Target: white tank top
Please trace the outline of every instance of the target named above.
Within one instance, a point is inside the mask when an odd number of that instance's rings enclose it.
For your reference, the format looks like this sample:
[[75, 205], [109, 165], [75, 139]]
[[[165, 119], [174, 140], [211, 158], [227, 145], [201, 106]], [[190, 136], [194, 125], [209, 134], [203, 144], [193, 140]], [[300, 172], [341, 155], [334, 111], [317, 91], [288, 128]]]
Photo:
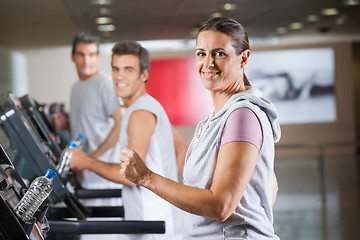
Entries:
[[[126, 111], [123, 118], [120, 135], [120, 145], [121, 149], [127, 146], [129, 137], [127, 130], [130, 117], [133, 112], [137, 110], [145, 110], [153, 113], [156, 117], [156, 123], [155, 130], [151, 138], [148, 152], [145, 161], [149, 169], [158, 174], [178, 182], [177, 172], [176, 159], [171, 125], [165, 111], [159, 102], [147, 94], [138, 98]], [[166, 235], [154, 234], [154, 238], [150, 239], [168, 239], [167, 235], [173, 235], [178, 226], [178, 221], [179, 210], [169, 203], [150, 191], [142, 187], [137, 186], [133, 187], [123, 186], [123, 200], [125, 212], [125, 220], [164, 220], [166, 224]], [[150, 236], [147, 234], [147, 240]]]

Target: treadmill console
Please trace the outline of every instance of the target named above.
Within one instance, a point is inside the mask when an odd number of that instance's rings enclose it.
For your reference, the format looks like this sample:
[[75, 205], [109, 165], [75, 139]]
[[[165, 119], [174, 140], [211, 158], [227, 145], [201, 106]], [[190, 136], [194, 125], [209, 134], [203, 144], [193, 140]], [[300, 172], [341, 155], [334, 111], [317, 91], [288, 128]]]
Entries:
[[26, 239], [37, 240], [44, 239], [44, 230], [48, 229], [47, 221], [46, 218], [43, 219], [44, 223], [39, 222], [34, 218], [26, 222], [17, 217], [13, 210], [23, 195], [26, 190], [26, 186], [17, 172], [1, 145], [0, 146], [0, 217], [0, 239], [8, 240], [15, 239], [20, 239], [18, 240]]

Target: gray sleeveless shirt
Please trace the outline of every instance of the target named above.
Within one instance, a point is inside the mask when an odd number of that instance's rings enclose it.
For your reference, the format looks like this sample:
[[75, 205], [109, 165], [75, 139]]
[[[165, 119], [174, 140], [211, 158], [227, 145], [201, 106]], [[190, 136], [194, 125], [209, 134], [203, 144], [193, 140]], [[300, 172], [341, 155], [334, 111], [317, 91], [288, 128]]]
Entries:
[[253, 111], [258, 118], [262, 128], [263, 136], [263, 141], [255, 168], [242, 198], [235, 210], [228, 219], [223, 222], [219, 222], [213, 219], [186, 213], [184, 223], [184, 229], [186, 232], [184, 239], [275, 239], [279, 239], [274, 233], [273, 224], [272, 201], [274, 154], [274, 143], [280, 139], [280, 128], [277, 118], [277, 113], [272, 104], [261, 96], [261, 91], [252, 88], [247, 90], [233, 95], [219, 112], [214, 115], [211, 113], [202, 121], [198, 125], [195, 131], [194, 137], [189, 147], [183, 172], [184, 180], [184, 184], [199, 188], [210, 189], [215, 169], [219, 143], [226, 120], [233, 111], [239, 108], [248, 108]]

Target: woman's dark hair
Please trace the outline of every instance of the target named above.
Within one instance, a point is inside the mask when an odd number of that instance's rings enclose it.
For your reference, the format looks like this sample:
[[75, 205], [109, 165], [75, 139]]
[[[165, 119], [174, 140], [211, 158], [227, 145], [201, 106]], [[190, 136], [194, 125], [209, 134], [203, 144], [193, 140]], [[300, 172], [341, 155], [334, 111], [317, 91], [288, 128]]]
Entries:
[[[244, 27], [240, 23], [235, 20], [231, 18], [225, 17], [215, 17], [217, 18], [212, 18], [205, 22], [199, 29], [198, 34], [203, 31], [214, 31], [223, 33], [231, 37], [232, 41], [232, 45], [239, 56], [244, 50], [250, 50], [249, 39], [248, 41], [248, 36]], [[243, 77], [245, 86], [252, 86], [244, 73]]]
[[150, 59], [148, 51], [144, 48], [137, 42], [133, 41], [125, 41], [121, 42], [117, 42], [114, 46], [112, 50], [112, 57], [115, 55], [121, 56], [122, 55], [127, 55], [129, 54], [134, 55], [138, 57], [140, 61], [140, 73], [142, 73], [146, 70], [150, 71]]

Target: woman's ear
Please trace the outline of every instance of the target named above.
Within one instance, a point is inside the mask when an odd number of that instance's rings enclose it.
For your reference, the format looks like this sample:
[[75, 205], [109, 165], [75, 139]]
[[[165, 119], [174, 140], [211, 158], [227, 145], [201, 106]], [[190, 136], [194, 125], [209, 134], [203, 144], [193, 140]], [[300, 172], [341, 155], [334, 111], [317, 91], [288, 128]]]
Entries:
[[241, 68], [244, 68], [247, 63], [250, 56], [250, 50], [246, 49], [248, 50], [244, 50], [241, 54], [240, 56], [241, 58]]

